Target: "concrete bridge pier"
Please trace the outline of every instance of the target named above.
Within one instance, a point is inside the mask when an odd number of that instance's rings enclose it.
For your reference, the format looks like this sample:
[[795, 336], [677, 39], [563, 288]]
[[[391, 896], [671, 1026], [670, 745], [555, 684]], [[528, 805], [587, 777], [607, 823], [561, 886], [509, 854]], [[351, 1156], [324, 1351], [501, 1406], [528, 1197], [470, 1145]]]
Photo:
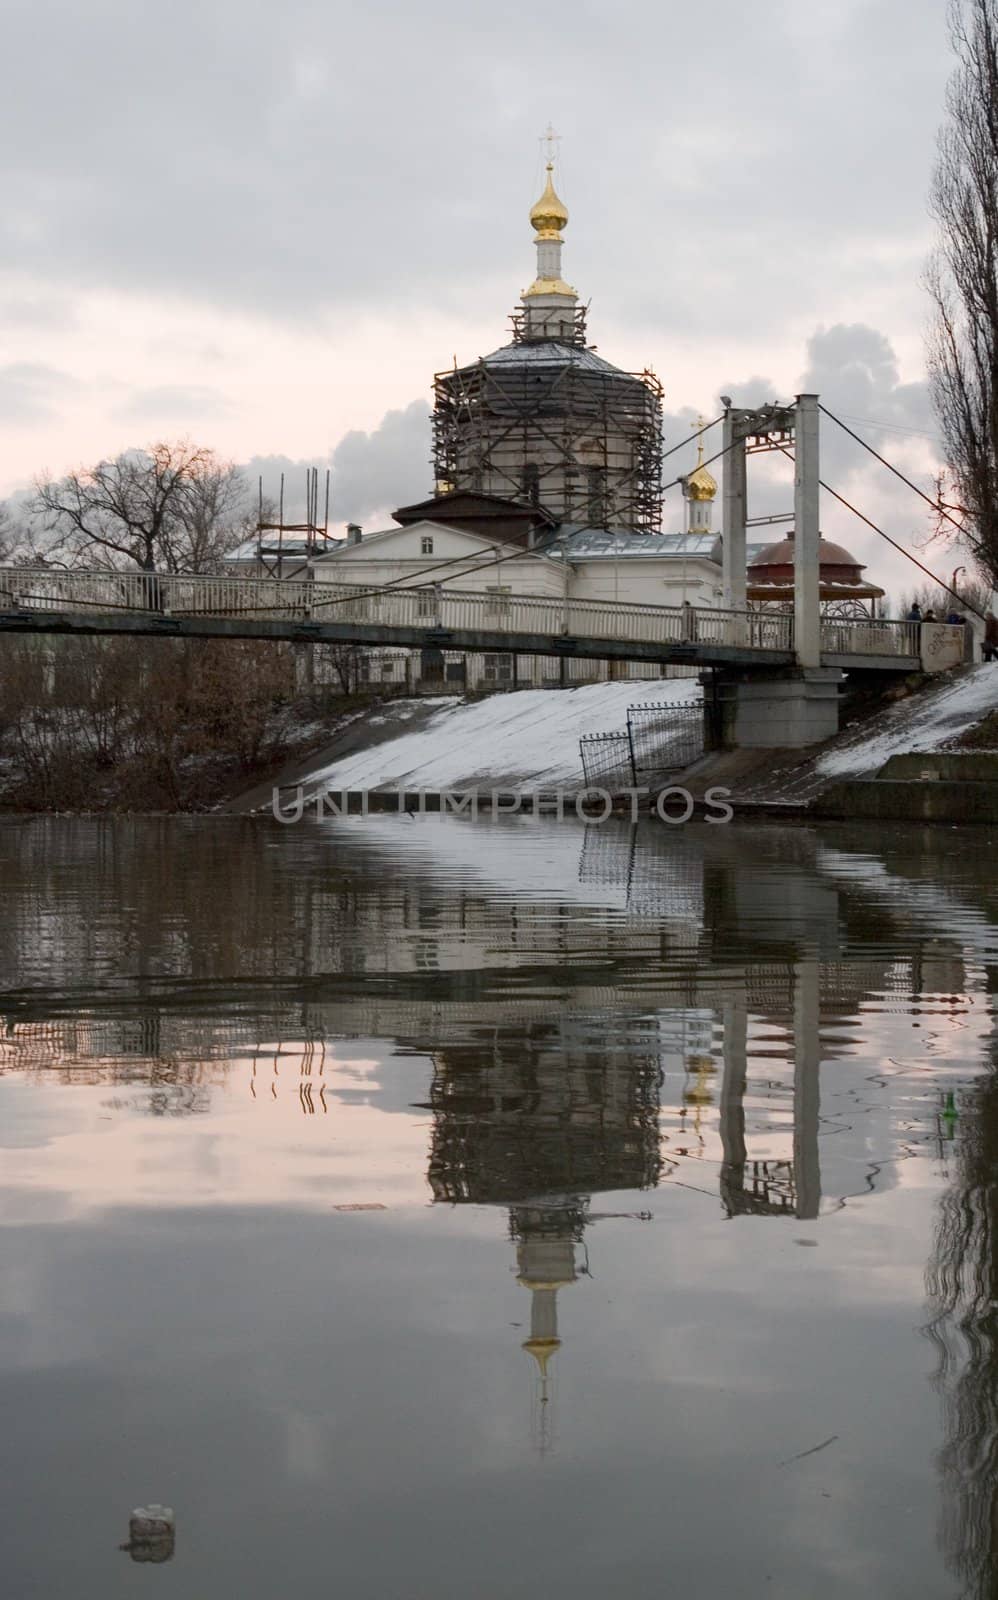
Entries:
[[839, 693], [845, 674], [838, 668], [800, 667], [749, 673], [719, 669], [701, 678], [705, 692], [705, 742], [707, 749], [761, 748], [800, 748], [818, 743], [837, 733], [839, 724]]

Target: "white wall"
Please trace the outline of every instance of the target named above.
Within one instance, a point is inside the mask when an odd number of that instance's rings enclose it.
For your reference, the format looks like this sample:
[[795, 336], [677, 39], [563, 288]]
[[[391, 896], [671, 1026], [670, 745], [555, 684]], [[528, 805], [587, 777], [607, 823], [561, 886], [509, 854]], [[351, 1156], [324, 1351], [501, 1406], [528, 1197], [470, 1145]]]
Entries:
[[573, 575], [570, 581], [570, 595], [578, 598], [664, 605], [680, 605], [685, 598], [693, 605], [712, 606], [720, 603], [721, 569], [703, 557], [625, 556], [618, 561], [605, 557], [582, 560], [573, 564]]
[[[563, 594], [564, 570], [547, 556], [533, 556], [514, 545], [503, 544], [427, 521], [406, 528], [373, 535], [357, 544], [340, 548], [334, 556], [316, 561], [316, 579], [374, 586], [405, 580], [416, 584], [419, 578], [428, 586], [439, 580], [455, 590], [482, 592], [499, 585], [519, 594]], [[433, 540], [433, 554], [423, 554], [422, 546], [425, 537]]]

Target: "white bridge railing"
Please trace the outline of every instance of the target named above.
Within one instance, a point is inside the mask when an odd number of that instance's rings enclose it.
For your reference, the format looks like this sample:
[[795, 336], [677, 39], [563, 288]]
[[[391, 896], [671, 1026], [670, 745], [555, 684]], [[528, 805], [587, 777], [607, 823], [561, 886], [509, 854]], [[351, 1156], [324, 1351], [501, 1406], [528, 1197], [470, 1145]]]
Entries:
[[[136, 571], [63, 571], [46, 568], [0, 568], [0, 610], [48, 610], [62, 612], [148, 612], [173, 616], [328, 621], [409, 629], [563, 636], [624, 642], [730, 647], [785, 653], [793, 651], [793, 617], [790, 613], [665, 606], [461, 590], [446, 586], [372, 588], [325, 581], [239, 577], [177, 576]], [[918, 623], [827, 621], [822, 624], [823, 652], [918, 657]]]
[[792, 617], [679, 607], [460, 590], [448, 587], [362, 587], [324, 581], [235, 577], [194, 577], [135, 572], [0, 568], [0, 610], [21, 609], [152, 612], [180, 616], [331, 621], [411, 629], [572, 636], [631, 642], [730, 645], [786, 652], [792, 649]]
[[919, 658], [921, 648], [920, 637], [921, 623], [904, 620], [876, 619], [844, 620], [823, 620], [821, 626], [821, 649], [823, 654], [862, 654]]

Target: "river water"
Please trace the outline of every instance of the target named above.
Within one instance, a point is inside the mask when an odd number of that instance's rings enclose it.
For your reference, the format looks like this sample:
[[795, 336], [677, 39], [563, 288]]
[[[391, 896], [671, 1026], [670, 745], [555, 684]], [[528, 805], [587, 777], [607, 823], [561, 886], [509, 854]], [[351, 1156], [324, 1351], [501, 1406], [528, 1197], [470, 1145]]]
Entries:
[[[0, 1251], [0, 1560], [10, 1600], [134, 1596], [382, 1600], [631, 1597], [986, 1597], [998, 1591], [998, 1074], [998, 891], [988, 830], [486, 821], [388, 816], [292, 825], [234, 819], [8, 819], [0, 825]], [[174, 1509], [175, 1539], [128, 1540], [131, 1510], [157, 1501]]]

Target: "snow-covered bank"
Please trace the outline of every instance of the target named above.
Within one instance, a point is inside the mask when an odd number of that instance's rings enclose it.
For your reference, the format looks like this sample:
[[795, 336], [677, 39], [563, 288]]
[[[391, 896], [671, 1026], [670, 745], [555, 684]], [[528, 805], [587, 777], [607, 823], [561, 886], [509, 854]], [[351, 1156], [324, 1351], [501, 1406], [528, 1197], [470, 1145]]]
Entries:
[[345, 790], [403, 787], [429, 791], [511, 782], [524, 787], [582, 786], [578, 741], [583, 734], [624, 730], [628, 706], [653, 702], [689, 703], [703, 693], [694, 678], [597, 684], [568, 690], [527, 690], [498, 694], [472, 703], [457, 699], [443, 703], [420, 731], [402, 735], [311, 772], [305, 782]]
[[871, 721], [848, 731], [816, 764], [816, 773], [822, 778], [855, 777], [876, 774], [893, 755], [942, 750], [998, 708], [998, 664], [980, 665], [950, 684], [912, 697], [880, 713]]
[[[695, 679], [599, 684], [567, 690], [522, 690], [470, 702], [460, 698], [438, 700], [418, 728], [380, 729], [380, 738], [343, 752], [336, 760], [317, 763], [298, 781], [339, 790], [440, 790], [479, 787], [582, 788], [578, 741], [583, 734], [624, 730], [628, 706], [666, 701], [688, 704], [703, 693]], [[745, 802], [779, 801], [805, 806], [835, 779], [875, 775], [893, 754], [941, 750], [998, 709], [998, 664], [979, 666], [887, 708], [842, 733], [820, 752], [770, 751], [760, 767], [761, 751], [732, 752], [711, 759], [733, 768], [726, 776], [704, 772], [705, 779], [727, 785]]]

